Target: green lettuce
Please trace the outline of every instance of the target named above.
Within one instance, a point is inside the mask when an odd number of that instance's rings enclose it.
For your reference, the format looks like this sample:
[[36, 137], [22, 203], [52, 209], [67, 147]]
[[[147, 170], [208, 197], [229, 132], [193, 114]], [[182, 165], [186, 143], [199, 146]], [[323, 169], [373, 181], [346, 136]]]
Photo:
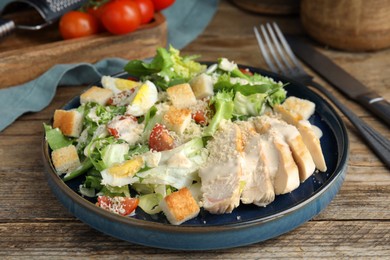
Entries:
[[234, 98], [234, 107], [233, 114], [236, 116], [258, 116], [262, 114], [264, 110], [265, 106], [265, 102], [267, 95], [268, 94], [261, 93], [257, 93], [246, 96], [242, 94], [239, 92], [237, 92]]
[[65, 136], [62, 133], [59, 128], [54, 128], [54, 129], [49, 125], [44, 124], [45, 136], [47, 143], [48, 141], [49, 147], [53, 150], [54, 150], [71, 145], [73, 143], [72, 139]]
[[[236, 64], [227, 60], [226, 58], [221, 58], [219, 61], [217, 70], [213, 71], [212, 75], [215, 80], [214, 87], [214, 92], [229, 91], [239, 96], [235, 98], [235, 106], [240, 106], [235, 108], [235, 115], [258, 115], [253, 111], [262, 111], [262, 107], [266, 101], [267, 104], [272, 107], [276, 104], [281, 103], [286, 97], [286, 91], [284, 90], [284, 86], [282, 82], [277, 82], [269, 77], [255, 73], [252, 75], [246, 74], [238, 68]], [[243, 110], [246, 106], [242, 106], [245, 98], [241, 95], [248, 96], [247, 101], [251, 104], [248, 104], [247, 108], [251, 108], [252, 111], [247, 110], [248, 114], [244, 114]], [[258, 99], [259, 104], [256, 104], [256, 99]]]
[[139, 202], [138, 206], [144, 211], [148, 214], [156, 214], [162, 211], [159, 205], [160, 203], [163, 199], [163, 195], [162, 195], [159, 193], [149, 193], [151, 194], [147, 194], [139, 196]]
[[125, 65], [124, 70], [133, 76], [140, 78], [142, 81], [149, 80], [155, 83], [159, 87], [164, 90], [171, 86], [182, 83], [189, 82], [192, 78], [206, 69], [206, 66], [194, 61], [200, 56], [180, 56], [180, 52], [176, 49], [170, 46], [169, 50], [162, 48], [158, 48], [156, 55], [150, 63], [139, 60], [132, 60]]
[[123, 162], [126, 158], [129, 151], [129, 147], [125, 143], [123, 140], [118, 140], [111, 136], [104, 138], [98, 138], [89, 143], [87, 147], [87, 155], [91, 161], [93, 165], [97, 170], [101, 171], [109, 167], [115, 163]]
[[222, 120], [227, 120], [231, 119], [233, 115], [234, 105], [233, 99], [234, 95], [233, 92], [219, 92], [211, 99], [211, 104], [213, 104], [215, 108], [215, 113], [207, 127], [204, 132], [204, 136], [212, 136], [218, 128], [218, 127]]

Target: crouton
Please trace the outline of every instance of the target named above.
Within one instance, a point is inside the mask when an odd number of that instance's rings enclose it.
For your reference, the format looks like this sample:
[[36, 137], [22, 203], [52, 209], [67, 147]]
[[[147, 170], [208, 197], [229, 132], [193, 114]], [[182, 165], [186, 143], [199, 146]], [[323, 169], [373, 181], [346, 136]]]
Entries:
[[112, 98], [114, 94], [112, 90], [110, 89], [101, 88], [96, 86], [92, 86], [92, 87], [80, 95], [80, 103], [83, 104], [90, 102], [94, 102], [99, 104], [102, 105], [106, 105], [108, 101]]
[[59, 128], [64, 135], [66, 136], [75, 137], [79, 137], [82, 130], [83, 120], [83, 114], [79, 112], [76, 110], [55, 110], [53, 122], [53, 128]]
[[191, 111], [188, 109], [177, 109], [176, 107], [170, 106], [169, 110], [167, 112], [163, 117], [163, 123], [168, 129], [173, 131], [177, 133], [178, 134], [182, 134], [191, 121]]
[[309, 119], [310, 116], [314, 114], [315, 108], [315, 104], [311, 101], [291, 96], [292, 97], [289, 97], [284, 101], [282, 105], [276, 105], [274, 108], [276, 111], [282, 114], [288, 114], [290, 118], [286, 121], [291, 124], [293, 124], [301, 120], [305, 120]]
[[179, 225], [184, 222], [195, 217], [199, 214], [200, 210], [199, 206], [193, 197], [189, 189], [185, 187], [175, 192], [174, 192], [167, 196], [161, 201], [160, 206], [168, 220], [171, 224], [175, 225]]
[[79, 157], [77, 153], [77, 148], [73, 145], [68, 145], [70, 146], [63, 147], [52, 151], [52, 161], [58, 174], [67, 173], [72, 171], [76, 169], [81, 165]]
[[180, 109], [185, 108], [187, 108], [196, 104], [196, 98], [193, 91], [192, 92], [191, 86], [187, 83], [183, 83], [185, 84], [181, 84], [170, 87], [167, 90], [168, 97], [172, 103], [175, 107]]
[[212, 77], [204, 73], [197, 76], [190, 81], [190, 84], [196, 98], [198, 99], [202, 99], [206, 97], [214, 95]]

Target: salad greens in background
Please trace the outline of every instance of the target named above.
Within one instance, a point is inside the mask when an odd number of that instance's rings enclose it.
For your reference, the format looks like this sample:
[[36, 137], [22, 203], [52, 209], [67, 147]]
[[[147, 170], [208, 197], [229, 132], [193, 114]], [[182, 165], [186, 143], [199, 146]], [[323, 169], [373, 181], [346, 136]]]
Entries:
[[[137, 60], [130, 61], [124, 68], [129, 74], [143, 82], [147, 80], [152, 81], [161, 92], [174, 85], [187, 82], [196, 76], [205, 73], [213, 79], [214, 93], [209, 102], [214, 111], [207, 125], [203, 127], [202, 138], [195, 138], [170, 150], [161, 152], [161, 162], [176, 153], [184, 153], [194, 164], [198, 166], [205, 162], [207, 158], [204, 149], [208, 139], [212, 137], [222, 120], [244, 120], [250, 117], [263, 114], [266, 108], [282, 102], [286, 97], [283, 83], [277, 82], [270, 78], [240, 69], [236, 64], [224, 58], [219, 59], [217, 63], [207, 66], [196, 61], [199, 56], [181, 56], [179, 51], [171, 46], [169, 49], [159, 48], [156, 55], [152, 61], [148, 62]], [[116, 116], [125, 114], [127, 106], [104, 106], [90, 102], [78, 107], [77, 110], [84, 115], [83, 129], [88, 129], [78, 138], [70, 138], [63, 135], [60, 130], [44, 124], [46, 139], [51, 149], [55, 150], [72, 144], [76, 146], [81, 162], [81, 167], [74, 171], [64, 175], [63, 180], [67, 181], [84, 174], [85, 180], [78, 190], [83, 196], [94, 197], [98, 195], [130, 197], [130, 185], [117, 186], [102, 184], [102, 172], [109, 167], [123, 161], [148, 152], [149, 148], [147, 140], [151, 130], [156, 123], [161, 123], [162, 118], [157, 116], [157, 106], [152, 106], [146, 114], [137, 118], [138, 122], [144, 124], [144, 143], [129, 145], [125, 141], [104, 133], [105, 126]], [[193, 168], [187, 169], [171, 169], [165, 165], [159, 165], [155, 167], [142, 166], [137, 173], [140, 182], [131, 184], [131, 188], [136, 191], [140, 200], [139, 205], [146, 213], [153, 214], [159, 212], [158, 203], [167, 195], [181, 187], [185, 187], [200, 185], [199, 178]], [[87, 115], [92, 111], [96, 115], [92, 121]]]
[[232, 119], [233, 115], [240, 117], [256, 116], [262, 114], [266, 104], [272, 107], [276, 104], [280, 104], [286, 97], [286, 93], [281, 82], [276, 82], [271, 78], [256, 74], [250, 75], [246, 74], [239, 69], [237, 65], [224, 58], [219, 59], [218, 66], [213, 65], [208, 68], [195, 60], [200, 57], [199, 55], [180, 57], [180, 52], [171, 46], [168, 50], [163, 48], [158, 48], [156, 57], [149, 63], [138, 60], [131, 61], [123, 68], [131, 75], [140, 78], [141, 81], [150, 80], [163, 90], [165, 90], [169, 87], [178, 84], [188, 82], [197, 75], [204, 72], [211, 75], [214, 79], [214, 91], [218, 93], [212, 98], [211, 102], [216, 108], [215, 115], [212, 119], [206, 133], [211, 136], [215, 131], [219, 123], [223, 119]]

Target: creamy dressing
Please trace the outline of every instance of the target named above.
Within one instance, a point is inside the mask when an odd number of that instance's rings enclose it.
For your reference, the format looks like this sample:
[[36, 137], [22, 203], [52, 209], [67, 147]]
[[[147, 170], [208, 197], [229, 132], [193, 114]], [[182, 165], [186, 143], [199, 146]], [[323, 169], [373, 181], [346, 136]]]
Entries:
[[177, 168], [190, 168], [194, 165], [193, 164], [189, 158], [181, 151], [182, 152], [180, 152], [173, 154], [171, 158], [167, 160], [167, 165], [168, 167]]
[[127, 118], [120, 120], [120, 116], [118, 117], [117, 117], [108, 124], [108, 127], [116, 130], [118, 134], [118, 138], [126, 141], [128, 144], [133, 145], [137, 143], [141, 138], [141, 136], [143, 133], [144, 125], [139, 123], [132, 118]]
[[322, 130], [318, 127], [314, 125], [311, 125], [311, 127], [314, 133], [317, 137], [319, 139], [321, 138], [323, 134]]

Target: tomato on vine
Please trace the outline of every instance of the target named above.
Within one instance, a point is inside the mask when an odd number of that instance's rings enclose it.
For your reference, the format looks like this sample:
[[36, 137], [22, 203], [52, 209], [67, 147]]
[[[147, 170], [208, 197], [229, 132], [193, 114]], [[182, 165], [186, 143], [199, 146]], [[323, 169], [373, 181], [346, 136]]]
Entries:
[[157, 11], [163, 10], [173, 4], [176, 0], [89, 0], [80, 10], [67, 13], [61, 18], [59, 28], [61, 35], [64, 39], [72, 39], [96, 34], [102, 31], [107, 31], [113, 34], [126, 34], [137, 30], [141, 24], [146, 24], [152, 21], [155, 13]]
[[175, 1], [176, 0], [152, 0], [152, 1], [154, 5], [155, 11], [160, 11], [167, 8], [172, 5]]
[[141, 24], [141, 12], [137, 3], [133, 1], [129, 0], [117, 0], [108, 2], [104, 6], [101, 15], [101, 21], [106, 30], [114, 34], [126, 34], [130, 32], [135, 31]]
[[97, 33], [99, 29], [99, 23], [96, 17], [88, 13], [83, 12], [79, 11], [71, 11], [62, 16], [59, 23], [59, 29], [61, 36], [65, 39], [71, 39], [76, 38], [93, 35]]
[[141, 16], [142, 24], [146, 24], [150, 22], [153, 19], [155, 10], [154, 7], [152, 0], [132, 0], [134, 1], [138, 4], [141, 14]]

